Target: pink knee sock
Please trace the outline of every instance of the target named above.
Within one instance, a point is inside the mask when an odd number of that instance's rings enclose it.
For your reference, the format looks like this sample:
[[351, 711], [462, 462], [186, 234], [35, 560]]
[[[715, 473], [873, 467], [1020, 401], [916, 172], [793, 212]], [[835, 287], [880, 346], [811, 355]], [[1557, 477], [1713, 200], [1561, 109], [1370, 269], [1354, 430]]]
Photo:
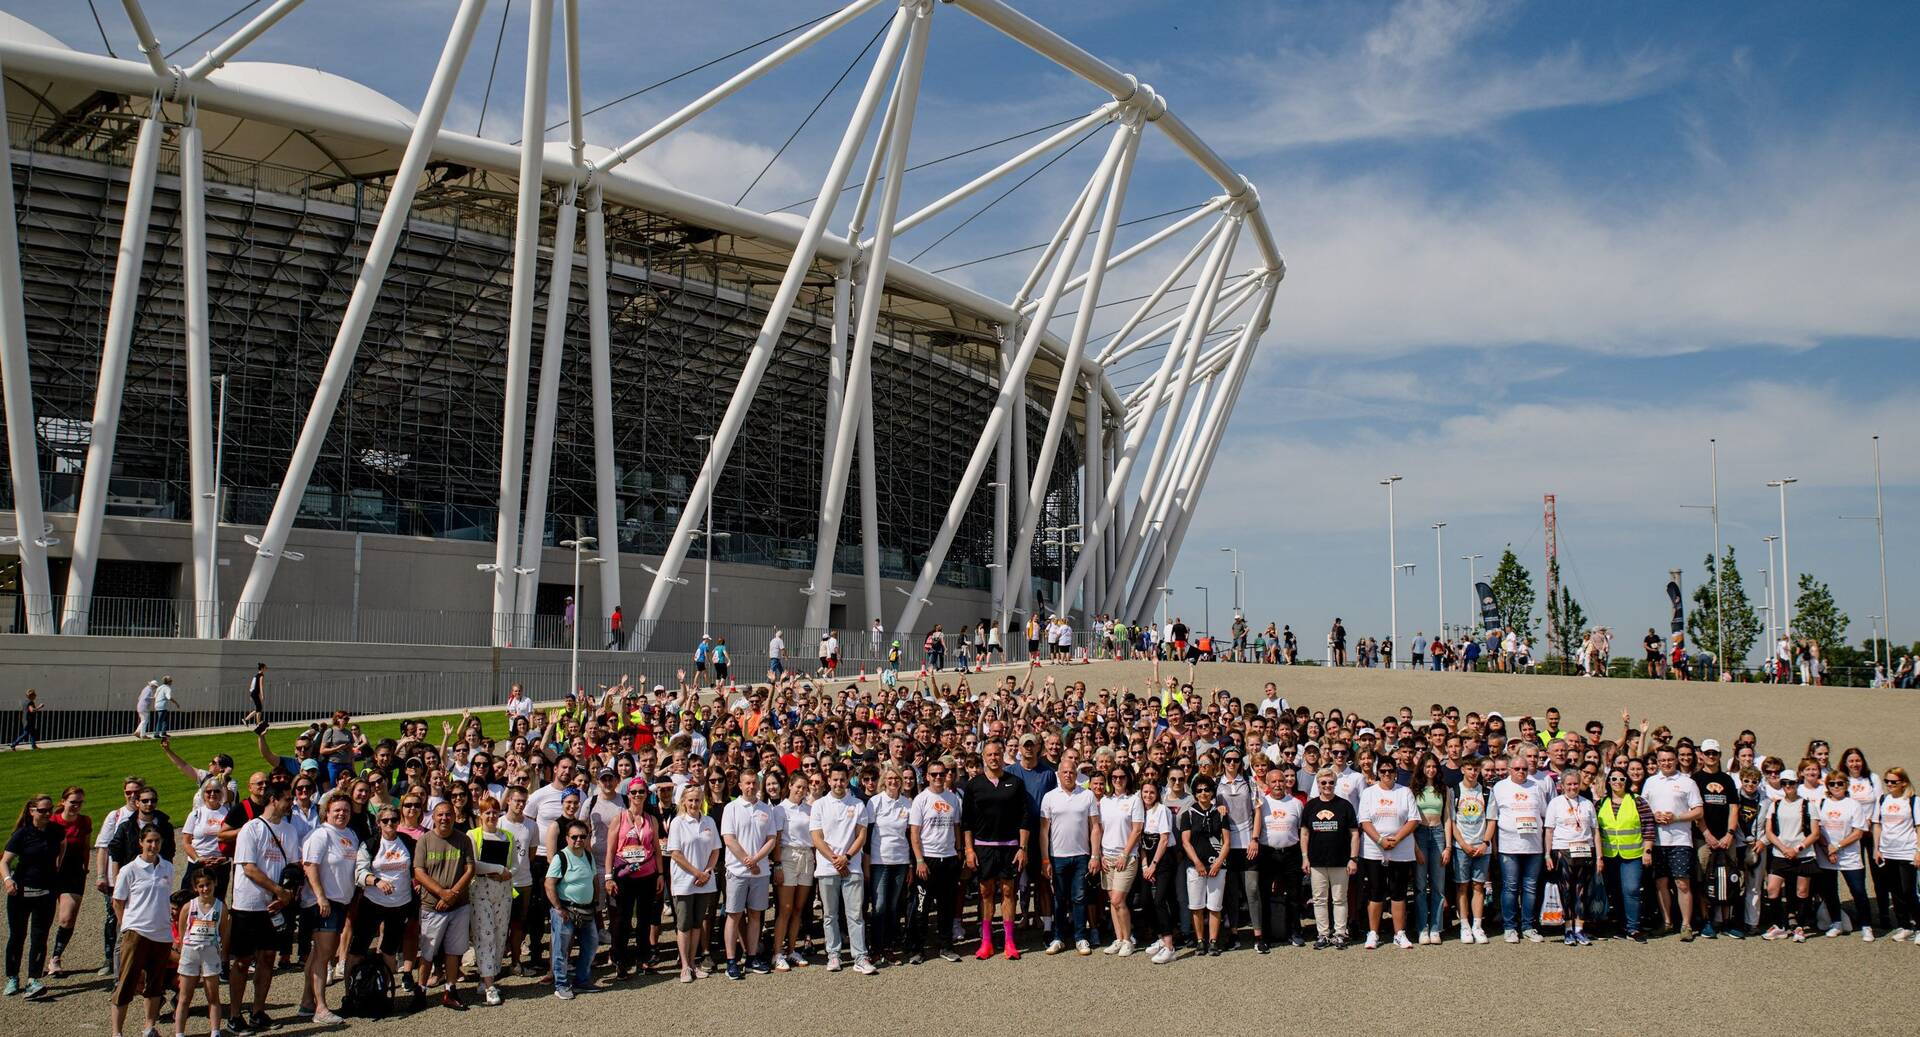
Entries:
[[1003, 940], [1004, 944], [1010, 948], [1014, 945], [1013, 928], [1013, 921], [1003, 919], [1001, 923]]

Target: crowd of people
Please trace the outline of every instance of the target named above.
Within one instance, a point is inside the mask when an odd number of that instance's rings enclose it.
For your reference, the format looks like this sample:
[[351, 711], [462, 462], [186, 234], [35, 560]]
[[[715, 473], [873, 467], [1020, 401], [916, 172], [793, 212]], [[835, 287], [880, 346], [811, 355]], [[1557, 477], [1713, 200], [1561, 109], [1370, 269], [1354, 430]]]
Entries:
[[[1875, 770], [1857, 747], [1761, 745], [1753, 732], [1678, 732], [1627, 716], [1565, 728], [1560, 710], [1519, 718], [1439, 704], [1375, 717], [1335, 705], [1290, 705], [1272, 682], [1253, 700], [1156, 674], [1150, 687], [1089, 687], [1033, 665], [1017, 673], [858, 683], [785, 673], [753, 686], [628, 682], [540, 710], [515, 686], [503, 721], [404, 722], [397, 738], [370, 738], [345, 713], [296, 733], [285, 756], [260, 729], [250, 766], [220, 754], [199, 767], [161, 741], [179, 776], [129, 775], [96, 823], [80, 786], [28, 797], [0, 858], [7, 899], [6, 994], [36, 998], [61, 977], [89, 885], [108, 907], [102, 936], [115, 1036], [137, 1000], [153, 1034], [171, 993], [173, 1030], [265, 1031], [273, 990], [317, 1024], [399, 1011], [501, 1004], [506, 976], [534, 977], [558, 999], [655, 974], [689, 984], [719, 973], [734, 981], [814, 967], [869, 976], [891, 967], [1045, 954], [1106, 955], [1168, 965], [1227, 954], [1527, 942], [1761, 937], [1799, 942], [1823, 935], [1916, 942], [1915, 792], [1903, 767]], [[185, 817], [161, 812], [159, 786], [180, 780], [195, 789]]]

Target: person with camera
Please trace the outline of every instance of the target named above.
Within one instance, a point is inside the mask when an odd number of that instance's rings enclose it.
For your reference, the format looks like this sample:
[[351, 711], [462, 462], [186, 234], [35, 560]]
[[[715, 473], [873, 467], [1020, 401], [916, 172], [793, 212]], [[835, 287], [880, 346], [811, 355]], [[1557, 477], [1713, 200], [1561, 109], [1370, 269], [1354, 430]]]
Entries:
[[[239, 1034], [258, 1033], [273, 1025], [265, 1013], [278, 955], [287, 951], [295, 923], [290, 911], [295, 908], [306, 875], [298, 862], [299, 841], [288, 819], [293, 799], [291, 784], [283, 780], [268, 783], [264, 809], [240, 828], [235, 841], [232, 883], [232, 924], [229, 966], [229, 1027]], [[250, 1010], [243, 1013], [243, 1000], [251, 965], [253, 990]]]

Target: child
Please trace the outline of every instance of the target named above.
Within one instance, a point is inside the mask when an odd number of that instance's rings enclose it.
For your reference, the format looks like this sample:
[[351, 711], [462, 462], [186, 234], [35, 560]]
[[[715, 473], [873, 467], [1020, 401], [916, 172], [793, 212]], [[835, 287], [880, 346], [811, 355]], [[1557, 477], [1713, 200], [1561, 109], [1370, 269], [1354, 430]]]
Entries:
[[211, 873], [201, 869], [192, 878], [193, 898], [179, 908], [175, 926], [175, 949], [178, 956], [178, 994], [174, 1017], [174, 1037], [185, 1037], [195, 988], [204, 990], [209, 1004], [209, 1034], [218, 1034], [222, 1029], [222, 1007], [219, 985], [224, 972], [225, 955], [231, 923], [224, 903], [215, 896], [215, 881]]

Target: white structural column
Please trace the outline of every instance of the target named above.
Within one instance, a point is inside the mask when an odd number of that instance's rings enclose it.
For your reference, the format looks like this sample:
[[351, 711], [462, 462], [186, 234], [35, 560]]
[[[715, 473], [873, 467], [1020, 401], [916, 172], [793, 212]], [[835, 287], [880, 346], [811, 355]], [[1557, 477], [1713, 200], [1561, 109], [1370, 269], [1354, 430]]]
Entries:
[[[900, 57], [911, 21], [924, 12], [921, 0], [907, 0], [895, 15], [818, 192], [817, 198], [742, 371], [700, 473], [693, 486], [640, 613], [632, 643], [637, 650], [646, 648], [702, 519], [718, 473], [724, 466], [752, 403], [833, 212], [843, 186], [879, 104], [889, 71]], [[833, 546], [822, 543], [820, 550], [831, 551]]]
[[[1237, 205], [1229, 210], [1227, 227], [1216, 238], [1169, 350], [1182, 353], [1182, 363], [1174, 381], [1172, 394], [1165, 407], [1165, 416], [1141, 485], [1143, 500], [1157, 487], [1166, 464], [1176, 422], [1186, 402], [1213, 307], [1218, 297], [1227, 264], [1237, 240], [1243, 214]], [[1144, 506], [1132, 505], [1115, 562], [1116, 577], [1100, 610], [1117, 611], [1123, 603], [1120, 599], [1135, 560], [1148, 515]]]
[[[0, 133], [0, 389], [4, 395], [9, 458], [20, 563], [20, 589], [23, 596], [29, 634], [54, 634], [50, 580], [43, 540], [45, 523], [37, 447], [29, 353], [26, 330], [13, 189], [10, 144], [7, 134]], [[4, 116], [4, 96], [0, 96], [0, 116]]]
[[462, 0], [401, 161], [391, 181], [393, 187], [384, 206], [347, 305], [300, 436], [297, 441], [230, 628], [231, 638], [251, 638], [260, 606], [269, 591], [280, 556], [353, 365], [362, 338], [411, 207], [425, 165], [431, 153], [486, 0]]
[[[1151, 589], [1166, 584], [1195, 511], [1198, 496], [1209, 475], [1240, 392], [1244, 386], [1254, 353], [1268, 323], [1278, 283], [1278, 277], [1271, 279], [1254, 318], [1243, 331], [1231, 365], [1227, 372], [1206, 433], [1198, 450], [1198, 462], [1179, 492], [1177, 507], [1170, 516], [1165, 534], [1166, 545], [1152, 580], [1145, 581], [1146, 601], [1151, 601]], [[1144, 603], [1132, 616], [1136, 620], [1146, 613]]]
[[[1177, 489], [1193, 464], [1193, 450], [1207, 416], [1209, 403], [1224, 395], [1222, 382], [1216, 375], [1197, 378], [1193, 397], [1171, 455], [1170, 467], [1166, 477], [1153, 486], [1144, 486], [1141, 502], [1146, 518], [1136, 569], [1143, 579], [1152, 574], [1157, 567], [1160, 547], [1164, 544], [1165, 520]], [[1127, 593], [1123, 610], [1132, 614], [1132, 601], [1142, 591], [1136, 583]]]
[[868, 623], [882, 615], [878, 518], [877, 501], [877, 471], [874, 439], [873, 373], [870, 365], [867, 372], [867, 387], [863, 392], [857, 453], [859, 464], [862, 546], [862, 573]]
[[[1012, 469], [1006, 480], [1009, 485], [1008, 537], [1025, 521], [1025, 494], [1017, 491], [1030, 483], [1032, 470], [1029, 463], [1028, 395], [1024, 373], [1014, 389], [1014, 400], [1009, 437], [1012, 454]], [[1001, 620], [1002, 629], [1009, 627], [1013, 613], [1027, 614], [1031, 611], [1031, 587], [1029, 582], [1022, 582], [1012, 573], [1016, 566], [1014, 550], [1009, 543], [1007, 560], [1008, 570], [1008, 596], [1006, 607], [1009, 611]]]
[[[1106, 451], [1104, 435], [1103, 399], [1097, 379], [1088, 379], [1085, 387], [1084, 426], [1082, 441], [1082, 481], [1080, 495], [1083, 555], [1098, 551], [1100, 546], [1086, 538], [1086, 531], [1094, 527], [1097, 512], [1104, 503], [1104, 481], [1106, 474]], [[1097, 564], [1094, 569], [1094, 580], [1089, 586], [1088, 598], [1090, 602], [1097, 599], [1101, 574]], [[1066, 597], [1064, 582], [1060, 590], [1062, 609], [1072, 610], [1072, 599]], [[1089, 606], [1082, 625], [1089, 625], [1095, 610]]]
[[593, 432], [598, 549], [604, 561], [597, 575], [603, 622], [621, 602], [620, 515], [616, 485], [609, 322], [608, 272], [603, 201], [597, 187], [589, 194], [586, 224], [587, 275]]
[[[1003, 626], [1009, 603], [1009, 585], [1007, 580], [1008, 538], [1010, 515], [1010, 480], [1012, 460], [1010, 423], [1006, 423], [994, 437], [994, 465], [995, 473], [992, 530], [992, 550], [990, 584], [992, 622]], [[1015, 352], [1015, 340], [1011, 325], [1003, 325], [997, 329], [1000, 384], [1004, 387], [1010, 383], [1009, 377]]]
[[181, 258], [182, 263], [184, 343], [186, 352], [190, 482], [195, 611], [195, 638], [218, 639], [220, 608], [217, 598], [218, 475], [214, 467], [216, 452], [213, 412], [205, 222], [204, 161], [202, 135], [190, 106], [187, 123], [179, 134]]
[[534, 570], [519, 577], [516, 605], [516, 644], [530, 644], [537, 598], [540, 562], [543, 553], [548, 494], [557, 417], [558, 400], [575, 255], [578, 208], [571, 188], [557, 209], [545, 320], [532, 452], [526, 489], [526, 508], [519, 567]]
[[[1017, 585], [1030, 587], [1032, 546], [1045, 505], [1053, 464], [1070, 418], [1071, 403], [1079, 380], [1078, 375], [1101, 290], [1142, 129], [1145, 111], [1133, 106], [1124, 121], [1115, 128], [1102, 168], [1109, 171], [1106, 182], [1097, 189], [1106, 191], [1106, 201], [1090, 261], [1088, 273], [1066, 349], [1052, 405], [1022, 511], [1022, 521], [1013, 542], [1010, 571]], [[1056, 270], [1056, 281], [1063, 292], [1067, 279], [1057, 275], [1070, 264], [1063, 262]], [[1067, 602], [1055, 603], [1055, 608], [1065, 610]]]
[[820, 502], [824, 509], [831, 478], [831, 458], [836, 445], [840, 411], [846, 392], [846, 382], [853, 270], [851, 262], [843, 262], [836, 272], [831, 299], [827, 377], [827, 397], [823, 414], [824, 431], [820, 470]]
[[[93, 584], [99, 553], [131, 340], [137, 313], [154, 182], [163, 127], [158, 117], [151, 115], [142, 121], [129, 176], [117, 260], [96, 388], [96, 394], [63, 611], [62, 628], [68, 634], [87, 634]], [[41, 536], [40, 530], [22, 530], [23, 535]]]
[[[1095, 210], [1094, 198], [1111, 180], [1129, 148], [1121, 144], [1110, 147], [1081, 195], [1068, 224], [1044, 292], [1027, 327], [1018, 354], [1006, 372], [994, 406], [952, 498], [941, 528], [937, 531], [908, 600], [894, 628], [895, 637], [909, 636], [968, 508], [1002, 427], [1012, 419], [1015, 406], [1024, 407], [1026, 377], [1089, 233]], [[1026, 471], [1021, 430], [1015, 423], [1015, 467]], [[1024, 587], [1010, 581], [1009, 594], [1024, 601]], [[1062, 376], [1071, 392], [1072, 376], [1070, 368]], [[1020, 568], [1017, 558], [1008, 558], [1009, 570]], [[1116, 140], [1123, 141], [1125, 130]]]
[[493, 641], [496, 646], [511, 644], [514, 624], [509, 616], [517, 607], [515, 566], [518, 552], [524, 468], [526, 459], [526, 410], [543, 194], [542, 171], [553, 8], [551, 0], [535, 0], [530, 4], [529, 29], [524, 83], [521, 146], [501, 428], [497, 534], [493, 576]]
[[[869, 440], [862, 462], [863, 529], [866, 500], [873, 495], [873, 470], [869, 431], [872, 382], [870, 375], [873, 347], [886, 288], [885, 271], [888, 265], [914, 119], [930, 24], [931, 8], [926, 8], [913, 22], [892, 102], [875, 147], [876, 160], [884, 152], [885, 181], [880, 187], [874, 237], [863, 258], [864, 271], [847, 370], [847, 390], [841, 403], [833, 450], [824, 458], [828, 471], [816, 536], [816, 557], [804, 627], [810, 632], [828, 627], [834, 565], [855, 441]], [[877, 578], [877, 545], [873, 545], [873, 562], [865, 567]], [[881, 162], [870, 164], [869, 190]]]

